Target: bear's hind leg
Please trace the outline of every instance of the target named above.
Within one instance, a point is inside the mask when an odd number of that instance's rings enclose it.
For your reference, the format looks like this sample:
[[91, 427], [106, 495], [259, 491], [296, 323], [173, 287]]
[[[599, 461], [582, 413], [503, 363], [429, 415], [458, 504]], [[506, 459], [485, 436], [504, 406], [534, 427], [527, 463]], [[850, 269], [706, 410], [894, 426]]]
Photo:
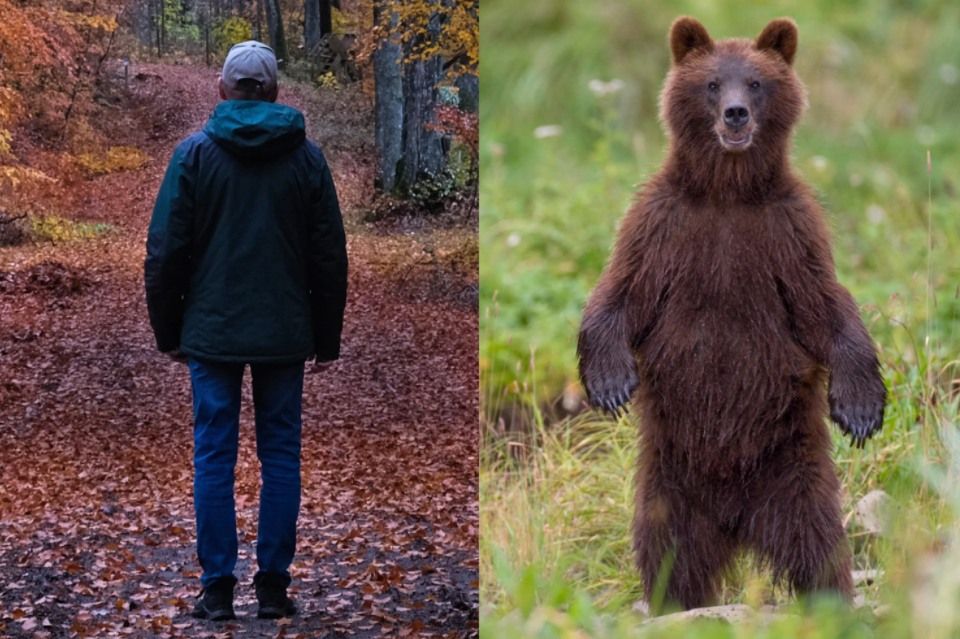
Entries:
[[676, 602], [686, 610], [716, 603], [718, 579], [723, 571], [729, 564], [735, 550], [735, 541], [702, 513], [693, 511], [689, 506], [689, 499], [677, 493], [669, 494], [661, 492], [648, 476], [638, 488], [633, 530], [634, 547], [637, 565], [643, 579], [645, 600], [652, 605], [661, 588], [666, 606]]
[[839, 496], [839, 481], [829, 454], [829, 440], [823, 424], [819, 423], [813, 434], [798, 435], [798, 443], [783, 450], [779, 458], [768, 463], [767, 470], [755, 483], [759, 490], [754, 494], [745, 514], [743, 531], [744, 541], [772, 567], [775, 580], [785, 579], [795, 593], [805, 594], [817, 591], [833, 591], [850, 601], [854, 593], [851, 571], [851, 558], [842, 524]]

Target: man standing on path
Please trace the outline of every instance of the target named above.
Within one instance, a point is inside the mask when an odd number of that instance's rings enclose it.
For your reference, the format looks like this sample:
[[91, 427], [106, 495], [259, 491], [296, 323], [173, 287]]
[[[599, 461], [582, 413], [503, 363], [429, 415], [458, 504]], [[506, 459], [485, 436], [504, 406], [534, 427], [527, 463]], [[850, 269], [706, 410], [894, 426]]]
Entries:
[[197, 522], [197, 551], [202, 570], [202, 591], [193, 615], [216, 620], [233, 619], [234, 571], [238, 548], [234, 495], [234, 471], [237, 458], [241, 388], [244, 366], [250, 364], [255, 410], [257, 454], [262, 468], [257, 547], [258, 571], [254, 579], [261, 619], [295, 615], [296, 608], [286, 593], [295, 545], [300, 496], [301, 402], [305, 361], [316, 357], [315, 369], [325, 370], [338, 358], [347, 283], [347, 259], [343, 226], [332, 177], [321, 151], [305, 138], [304, 118], [297, 110], [277, 103], [277, 62], [272, 48], [252, 40], [235, 45], [226, 57], [219, 83], [220, 101], [203, 130], [190, 136], [176, 147], [159, 192], [148, 233], [145, 277], [148, 311], [159, 350], [189, 365], [193, 394], [194, 428], [194, 498]]

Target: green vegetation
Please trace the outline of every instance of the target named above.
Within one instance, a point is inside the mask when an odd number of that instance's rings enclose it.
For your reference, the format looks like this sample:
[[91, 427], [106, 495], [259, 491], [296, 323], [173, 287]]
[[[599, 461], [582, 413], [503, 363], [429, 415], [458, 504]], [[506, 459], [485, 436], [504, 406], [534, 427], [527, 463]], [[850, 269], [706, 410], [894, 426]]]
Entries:
[[[836, 457], [846, 492], [845, 510], [870, 490], [881, 488], [894, 497], [896, 526], [880, 539], [850, 524], [856, 568], [881, 568], [883, 576], [865, 595], [890, 606], [885, 616], [815, 605], [768, 626], [699, 624], [684, 637], [949, 637], [960, 633], [956, 561], [960, 491], [930, 469], [960, 465], [960, 452], [947, 435], [957, 427], [960, 378], [960, 224], [957, 220], [960, 127], [955, 108], [960, 98], [960, 8], [948, 1], [890, 2], [644, 2], [577, 3], [560, 0], [533, 0], [522, 5], [489, 0], [483, 10], [481, 189], [481, 362], [485, 426], [481, 475], [481, 563], [484, 637], [640, 636], [639, 619], [629, 608], [641, 596], [629, 541], [636, 431], [632, 418], [614, 422], [591, 413], [557, 422], [545, 417], [562, 394], [577, 400], [575, 342], [581, 308], [607, 257], [617, 225], [635, 190], [660, 164], [665, 140], [657, 118], [657, 96], [670, 60], [665, 36], [672, 19], [685, 12], [700, 19], [715, 37], [756, 36], [770, 18], [790, 14], [801, 28], [796, 68], [808, 87], [810, 106], [798, 130], [793, 156], [795, 168], [819, 191], [829, 216], [839, 277], [861, 303], [864, 319], [879, 345], [891, 394], [884, 431], [860, 452], [838, 437]], [[724, 603], [786, 602], [787, 594], [772, 590], [763, 573], [744, 558], [724, 585]]]
[[[945, 1], [897, 11], [895, 3], [769, 3], [735, 8], [728, 3], [609, 3], [601, 11], [589, 3], [538, 0], [517, 11], [495, 0], [484, 8], [484, 28], [493, 42], [483, 57], [485, 88], [482, 104], [483, 300], [492, 311], [484, 324], [484, 369], [493, 385], [504, 386], [515, 378], [515, 364], [535, 350], [540, 390], [552, 395], [573, 378], [574, 338], [581, 306], [606, 260], [617, 223], [630, 201], [635, 187], [660, 166], [664, 140], [657, 117], [657, 94], [669, 64], [665, 33], [673, 17], [684, 10], [697, 15], [716, 37], [757, 34], [770, 17], [789, 13], [799, 21], [801, 40], [796, 67], [809, 89], [810, 106], [796, 135], [794, 165], [819, 191], [831, 216], [839, 276], [866, 309], [865, 315], [878, 339], [887, 347], [909, 348], [909, 334], [927, 321], [926, 279], [929, 273], [937, 298], [930, 327], [944, 348], [960, 338], [955, 329], [960, 302], [952, 289], [960, 266], [950, 259], [960, 245], [960, 228], [954, 216], [960, 123], [953, 109], [960, 96], [960, 41], [955, 37], [960, 11]], [[932, 154], [932, 209], [928, 211], [926, 150]], [[932, 215], [934, 242], [932, 254], [927, 253], [927, 213]], [[623, 89], [603, 94], [611, 80], [621, 80]]]
[[89, 239], [108, 233], [114, 228], [110, 224], [99, 222], [87, 222], [68, 219], [53, 215], [29, 217], [30, 235], [34, 240], [60, 242]]
[[215, 43], [216, 51], [220, 54], [225, 55], [234, 44], [248, 40], [253, 39], [253, 27], [248, 20], [240, 16], [229, 16], [216, 25], [213, 30], [213, 42]]

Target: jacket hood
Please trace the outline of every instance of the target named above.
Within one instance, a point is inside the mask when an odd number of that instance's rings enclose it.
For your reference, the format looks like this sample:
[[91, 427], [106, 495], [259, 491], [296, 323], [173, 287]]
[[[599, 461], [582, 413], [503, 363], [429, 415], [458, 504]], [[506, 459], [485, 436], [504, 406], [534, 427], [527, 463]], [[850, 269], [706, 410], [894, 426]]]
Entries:
[[256, 100], [226, 100], [219, 103], [206, 124], [204, 132], [218, 144], [234, 155], [247, 158], [268, 158], [283, 154], [297, 148], [305, 138], [305, 127], [303, 115], [294, 108], [281, 104]]

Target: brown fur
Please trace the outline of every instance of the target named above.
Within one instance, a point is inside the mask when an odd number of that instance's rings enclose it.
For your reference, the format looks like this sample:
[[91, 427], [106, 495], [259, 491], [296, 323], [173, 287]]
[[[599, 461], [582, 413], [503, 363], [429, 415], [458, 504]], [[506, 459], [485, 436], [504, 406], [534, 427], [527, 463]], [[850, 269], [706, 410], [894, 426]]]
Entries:
[[[713, 601], [717, 579], [739, 547], [751, 549], [798, 593], [827, 588], [851, 597], [850, 556], [841, 523], [838, 479], [830, 456], [831, 442], [825, 421], [827, 412], [859, 446], [881, 426], [886, 393], [874, 347], [851, 296], [837, 281], [822, 211], [809, 188], [792, 173], [787, 159], [791, 132], [805, 105], [805, 92], [791, 67], [797, 43], [796, 28], [790, 20], [772, 21], [757, 40], [712, 41], [703, 27], [688, 17], [676, 21], [670, 39], [674, 60], [661, 97], [661, 114], [671, 141], [665, 165], [643, 188], [622, 223], [613, 254], [585, 309], [578, 345], [581, 376], [593, 404], [615, 412], [632, 397], [641, 418], [643, 436], [637, 479], [634, 546], [649, 600], [659, 579], [666, 579], [666, 597], [689, 608]], [[735, 103], [750, 109], [750, 123], [732, 128], [724, 124], [724, 108]], [[722, 136], [747, 142], [731, 152], [721, 142]]]

